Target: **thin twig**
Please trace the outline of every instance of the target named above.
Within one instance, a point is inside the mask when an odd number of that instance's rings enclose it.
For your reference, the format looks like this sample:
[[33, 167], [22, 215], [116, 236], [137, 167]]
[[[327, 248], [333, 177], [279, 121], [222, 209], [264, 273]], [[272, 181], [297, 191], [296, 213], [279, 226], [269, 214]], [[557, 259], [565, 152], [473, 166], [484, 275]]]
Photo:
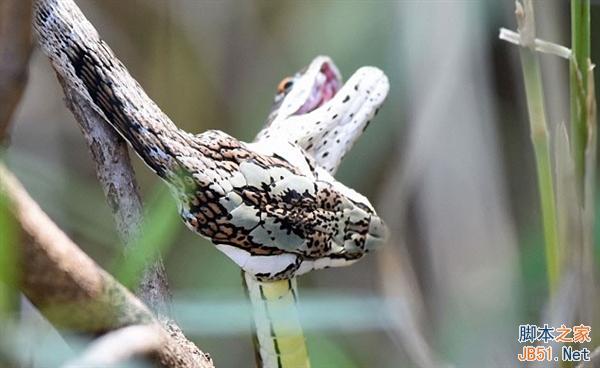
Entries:
[[[56, 226], [29, 195], [18, 181], [4, 166], [0, 164], [0, 193], [6, 197], [10, 209], [21, 232], [19, 273], [17, 279], [21, 290], [28, 298], [56, 328], [93, 334], [100, 334], [127, 326], [140, 324], [159, 325], [159, 322], [145, 305], [92, 260]], [[178, 327], [170, 322], [163, 322], [164, 343], [157, 352], [155, 360], [164, 367], [198, 367], [207, 368], [214, 367], [209, 357], [201, 352], [196, 346], [185, 338]]]
[[[554, 43], [536, 38], [534, 41], [534, 47], [536, 51], [557, 56], [565, 59], [570, 60], [572, 53], [570, 49], [564, 46]], [[499, 38], [510, 43], [520, 46], [522, 46], [520, 37], [518, 33], [508, 29], [504, 28], [500, 28]]]
[[0, 142], [6, 138], [12, 116], [24, 90], [27, 79], [28, 64], [32, 46], [31, 37], [32, 0], [2, 0], [0, 4], [0, 102]]

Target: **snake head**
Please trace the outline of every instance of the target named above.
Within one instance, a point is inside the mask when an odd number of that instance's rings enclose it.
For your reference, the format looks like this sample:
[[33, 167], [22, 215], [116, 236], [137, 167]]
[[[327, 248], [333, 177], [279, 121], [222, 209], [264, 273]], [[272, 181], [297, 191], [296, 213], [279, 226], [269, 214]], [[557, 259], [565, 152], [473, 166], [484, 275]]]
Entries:
[[257, 135], [257, 141], [271, 139], [284, 139], [297, 144], [315, 158], [320, 166], [333, 174], [344, 156], [367, 127], [389, 93], [389, 82], [385, 74], [376, 67], [366, 66], [359, 68], [344, 84], [339, 70], [328, 56], [318, 56], [308, 66], [291, 77], [284, 78], [279, 84], [273, 107], [265, 128]]
[[204, 132], [196, 141], [198, 148], [207, 153], [214, 152], [221, 160], [214, 162], [217, 171], [208, 170], [202, 161], [207, 157], [194, 154], [178, 158], [192, 176], [185, 175], [176, 192], [180, 193], [181, 215], [190, 229], [212, 240], [215, 245], [246, 272], [261, 280], [285, 279], [317, 269], [350, 265], [385, 241], [386, 231], [384, 224], [365, 197], [337, 181], [325, 170], [319, 167], [299, 146], [289, 142], [260, 142], [245, 144], [221, 132]]
[[[387, 235], [386, 226], [365, 197], [336, 181], [330, 181], [323, 177], [315, 178], [288, 173], [281, 178], [279, 168], [260, 168], [255, 164], [245, 165], [241, 172], [249, 172], [245, 175], [248, 185], [234, 189], [231, 198], [238, 198], [237, 206], [229, 212], [231, 216], [227, 222], [234, 225], [236, 236], [215, 241], [217, 247], [227, 255], [246, 272], [263, 281], [289, 278], [319, 269], [350, 265], [384, 243]], [[257, 185], [253, 181], [260, 177], [266, 178]], [[220, 200], [227, 206], [229, 200]], [[264, 188], [260, 192], [251, 188]]]

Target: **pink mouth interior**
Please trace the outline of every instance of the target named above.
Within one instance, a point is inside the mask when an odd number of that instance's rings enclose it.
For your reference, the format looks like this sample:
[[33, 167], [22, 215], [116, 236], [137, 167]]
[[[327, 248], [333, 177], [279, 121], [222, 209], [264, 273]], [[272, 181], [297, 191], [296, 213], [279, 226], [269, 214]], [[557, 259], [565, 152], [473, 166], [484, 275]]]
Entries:
[[311, 112], [321, 106], [328, 101], [332, 99], [340, 88], [341, 84], [336, 75], [328, 63], [324, 63], [319, 73], [325, 76], [324, 81], [316, 81], [307, 100], [295, 114], [303, 114]]

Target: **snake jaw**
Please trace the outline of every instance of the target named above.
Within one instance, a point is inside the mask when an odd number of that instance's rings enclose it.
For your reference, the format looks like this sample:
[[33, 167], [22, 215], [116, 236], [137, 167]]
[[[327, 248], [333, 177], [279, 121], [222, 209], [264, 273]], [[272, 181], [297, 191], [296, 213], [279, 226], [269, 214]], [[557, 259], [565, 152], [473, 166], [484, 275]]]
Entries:
[[389, 234], [389, 231], [382, 219], [376, 216], [371, 216], [369, 223], [369, 227], [365, 242], [365, 252], [371, 251], [383, 245], [387, 239]]
[[[286, 117], [302, 115], [310, 112], [321, 106], [328, 101], [335, 97], [342, 84], [342, 77], [338, 69], [329, 56], [317, 56], [304, 70], [297, 73], [293, 78], [293, 87], [290, 92], [282, 96], [276, 97], [276, 108], [278, 117]], [[279, 98], [283, 99], [278, 101]]]
[[320, 107], [335, 97], [342, 84], [342, 81], [340, 73], [330, 59], [325, 57], [321, 57], [322, 59], [317, 60], [315, 69], [319, 71], [313, 76], [307, 77], [314, 80], [312, 86], [308, 90], [307, 88], [308, 93], [304, 103], [293, 115], [301, 115], [311, 112]]

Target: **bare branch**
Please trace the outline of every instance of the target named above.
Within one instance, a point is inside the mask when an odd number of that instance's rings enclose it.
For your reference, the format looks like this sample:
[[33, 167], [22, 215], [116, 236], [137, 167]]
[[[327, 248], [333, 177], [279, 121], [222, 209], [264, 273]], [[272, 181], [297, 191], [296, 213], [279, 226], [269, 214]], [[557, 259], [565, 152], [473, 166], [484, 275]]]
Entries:
[[[125, 142], [109, 125], [101, 111], [94, 105], [71, 75], [53, 63], [64, 91], [66, 103], [74, 115], [89, 146], [96, 169], [96, 173], [113, 214], [119, 234], [127, 246], [126, 253], [137, 251], [131, 248], [134, 240], [139, 233], [143, 217], [142, 204]], [[145, 265], [143, 275], [137, 292], [141, 299], [157, 313], [165, 317], [169, 315], [170, 296], [166, 274], [160, 254], [156, 254], [154, 262], [150, 261]], [[60, 6], [67, 9], [72, 14], [82, 14], [73, 1], [58, 2], [54, 1], [37, 0], [34, 8], [35, 16], [40, 17], [40, 11], [49, 12], [55, 7]], [[40, 42], [43, 50], [47, 50], [48, 35], [58, 30], [44, 29], [41, 23], [35, 23]], [[72, 32], [82, 31], [65, 21], [64, 27]], [[97, 34], [91, 25], [93, 33]], [[58, 37], [63, 35], [52, 35]]]
[[[66, 105], [73, 113], [89, 146], [96, 169], [96, 173], [114, 217], [119, 234], [127, 246], [126, 253], [135, 252], [131, 245], [139, 233], [143, 217], [143, 210], [136, 180], [127, 149], [127, 144], [110, 126], [96, 107], [85, 98], [58, 74], [58, 78], [63, 88]], [[154, 262], [150, 261], [145, 265], [144, 270], [137, 294], [153, 310], [160, 315], [169, 316], [170, 295], [166, 273], [160, 255], [156, 253]]]
[[[100, 334], [127, 326], [145, 324], [158, 326], [159, 322], [145, 305], [110, 275], [93, 262], [80, 248], [60, 230], [27, 193], [20, 183], [4, 166], [0, 164], [0, 192], [7, 197], [9, 208], [20, 227], [22, 235], [20, 264], [18, 277], [20, 289], [55, 327], [73, 331]], [[207, 368], [214, 367], [209, 357], [201, 352], [196, 346], [185, 338], [178, 327], [171, 322], [165, 322], [161, 330], [164, 335], [164, 343], [157, 352], [156, 359], [163, 367], [198, 367]]]
[[28, 64], [31, 48], [31, 26], [32, 0], [5, 0], [0, 2], [0, 102], [0, 141], [5, 140], [10, 121], [26, 85]]
[[[534, 41], [534, 46], [535, 50], [544, 53], [555, 55], [565, 59], [570, 60], [572, 55], [572, 51], [568, 48], [564, 46], [547, 41], [536, 38]], [[499, 38], [510, 43], [517, 45], [522, 46], [522, 42], [519, 33], [513, 31], [505, 28], [500, 28]]]
[[64, 366], [65, 368], [88, 367], [104, 367], [113, 365], [124, 362], [138, 356], [146, 356], [157, 351], [164, 343], [163, 339], [164, 335], [157, 326], [151, 325], [137, 325], [122, 328], [106, 334], [93, 342], [79, 358], [68, 363]]

